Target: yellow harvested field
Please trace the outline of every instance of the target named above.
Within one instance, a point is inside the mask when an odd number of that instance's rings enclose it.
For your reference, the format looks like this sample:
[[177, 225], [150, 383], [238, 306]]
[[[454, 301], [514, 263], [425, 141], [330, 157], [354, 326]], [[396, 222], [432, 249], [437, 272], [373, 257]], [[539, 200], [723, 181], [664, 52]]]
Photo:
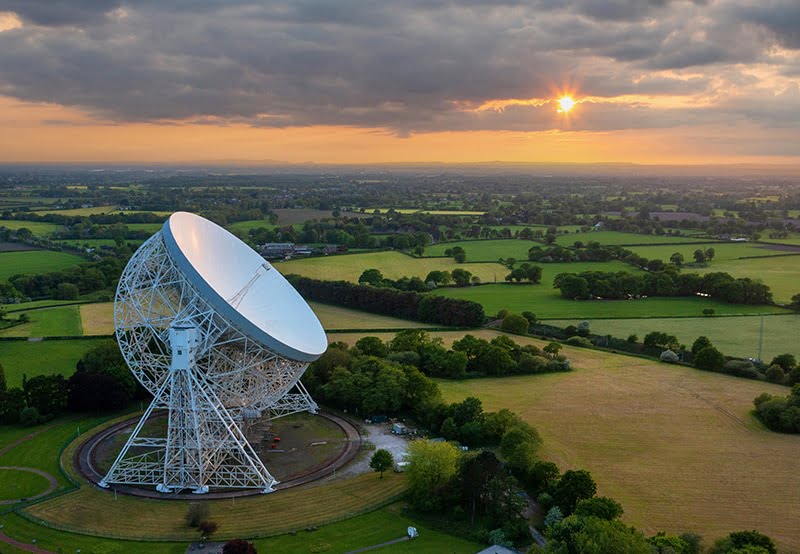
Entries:
[[[756, 529], [774, 538], [782, 552], [800, 552], [800, 526], [794, 524], [800, 517], [800, 473], [796, 464], [800, 457], [800, 437], [767, 431], [751, 414], [753, 398], [763, 392], [784, 395], [789, 391], [786, 387], [593, 350], [565, 347], [564, 351], [576, 369], [571, 373], [457, 381], [438, 381], [447, 401], [458, 401], [467, 396], [478, 396], [489, 410], [507, 408], [521, 415], [538, 429], [544, 441], [544, 457], [557, 463], [562, 468], [587, 468], [598, 482], [599, 493], [619, 500], [625, 508], [624, 521], [643, 529], [646, 533], [695, 531], [705, 536], [706, 544], [734, 530]], [[519, 343], [545, 344], [532, 339], [513, 337]], [[496, 334], [491, 331], [480, 331], [486, 339]]]
[[507, 268], [498, 263], [468, 263], [459, 264], [449, 258], [417, 258], [393, 251], [386, 251], [358, 254], [352, 254], [300, 259], [274, 264], [282, 274], [296, 274], [323, 280], [343, 280], [356, 282], [364, 270], [373, 268], [380, 270], [385, 278], [398, 279], [405, 276], [425, 278], [431, 270], [445, 270], [450, 271], [459, 268], [469, 271], [480, 278], [482, 282], [503, 282], [508, 272]]
[[[373, 314], [315, 302], [309, 303], [326, 330], [355, 329], [393, 329], [426, 327], [426, 324], [386, 316]], [[113, 302], [86, 304], [80, 306], [80, 313], [83, 330], [83, 334], [88, 336], [97, 335], [110, 335], [114, 333]]]
[[98, 303], [84, 304], [80, 306], [80, 313], [82, 329], [85, 336], [104, 335], [110, 335], [114, 333], [114, 325], [113, 302]]

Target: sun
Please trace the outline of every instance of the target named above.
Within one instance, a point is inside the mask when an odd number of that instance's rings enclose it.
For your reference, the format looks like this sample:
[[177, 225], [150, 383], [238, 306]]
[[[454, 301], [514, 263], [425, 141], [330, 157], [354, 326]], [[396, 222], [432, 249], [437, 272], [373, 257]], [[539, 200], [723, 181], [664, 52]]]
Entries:
[[575, 101], [569, 96], [563, 96], [557, 100], [559, 106], [558, 113], [565, 113], [570, 111], [575, 105]]

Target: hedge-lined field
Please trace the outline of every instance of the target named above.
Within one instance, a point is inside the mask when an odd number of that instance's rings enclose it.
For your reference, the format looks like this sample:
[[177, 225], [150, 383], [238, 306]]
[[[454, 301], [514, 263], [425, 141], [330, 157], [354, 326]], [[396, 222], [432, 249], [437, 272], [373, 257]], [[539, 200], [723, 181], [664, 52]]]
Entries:
[[12, 252], [0, 252], [0, 280], [5, 280], [16, 274], [31, 274], [58, 271], [84, 262], [87, 260], [73, 254], [44, 250]]
[[[680, 342], [689, 346], [700, 335], [706, 336], [726, 355], [742, 357], [756, 357], [758, 353], [758, 346], [761, 322], [761, 317], [701, 317], [697, 318], [603, 319], [590, 320], [592, 333], [603, 335], [607, 334], [624, 339], [631, 334], [637, 334], [640, 342], [650, 331], [662, 331], [676, 336]], [[800, 328], [800, 315], [775, 315], [764, 317], [763, 357], [767, 363], [776, 355], [788, 352], [800, 357], [800, 342], [796, 339]], [[581, 319], [547, 321], [548, 324], [559, 326], [576, 325]]]
[[380, 270], [385, 278], [398, 279], [404, 276], [425, 278], [431, 270], [451, 270], [461, 268], [471, 272], [485, 282], [502, 281], [508, 272], [507, 268], [497, 263], [471, 263], [457, 264], [454, 260], [447, 258], [416, 258], [394, 251], [383, 251], [358, 254], [340, 255], [300, 259], [277, 263], [274, 265], [282, 274], [296, 274], [322, 280], [342, 280], [356, 282], [364, 270], [373, 268]]
[[652, 244], [706, 242], [709, 240], [691, 237], [676, 237], [660, 235], [649, 235], [633, 233], [628, 233], [616, 231], [592, 231], [590, 232], [581, 232], [559, 235], [556, 239], [556, 243], [562, 246], [572, 246], [576, 241], [580, 241], [585, 244], [589, 242], [598, 242], [602, 244], [611, 245]]
[[21, 386], [23, 373], [30, 377], [37, 375], [63, 374], [68, 377], [73, 374], [77, 362], [87, 350], [91, 349], [105, 339], [79, 339], [73, 340], [66, 339], [62, 340], [48, 340], [39, 342], [19, 341], [0, 341], [0, 363], [4, 367], [9, 388]]
[[12, 230], [17, 230], [21, 228], [28, 228], [33, 234], [42, 236], [50, 234], [58, 230], [60, 226], [53, 223], [24, 221], [16, 220], [0, 220], [0, 227], [5, 227]]
[[[438, 381], [446, 401], [453, 402], [472, 395], [482, 399], [485, 410], [511, 409], [533, 424], [542, 435], [544, 458], [557, 462], [561, 468], [588, 468], [598, 483], [598, 494], [610, 496], [621, 502], [625, 510], [624, 521], [650, 534], [663, 530], [674, 534], [690, 530], [704, 534], [707, 544], [733, 530], [754, 528], [774, 538], [782, 552], [796, 552], [800, 547], [800, 526], [787, 524], [800, 518], [800, 505], [797, 501], [800, 479], [795, 463], [800, 456], [800, 441], [797, 437], [768, 431], [752, 416], [752, 399], [763, 392], [786, 395], [785, 387], [631, 357], [566, 346], [562, 352], [570, 359], [576, 371], [545, 375], [456, 381]], [[519, 343], [544, 344], [529, 338], [512, 337]]]
[[16, 312], [12, 315], [17, 316], [25, 312], [30, 318], [30, 323], [17, 325], [0, 331], [0, 337], [35, 337], [58, 336], [81, 336], [83, 332], [81, 324], [81, 312], [78, 306], [64, 306], [60, 307], [47, 308], [22, 312]]

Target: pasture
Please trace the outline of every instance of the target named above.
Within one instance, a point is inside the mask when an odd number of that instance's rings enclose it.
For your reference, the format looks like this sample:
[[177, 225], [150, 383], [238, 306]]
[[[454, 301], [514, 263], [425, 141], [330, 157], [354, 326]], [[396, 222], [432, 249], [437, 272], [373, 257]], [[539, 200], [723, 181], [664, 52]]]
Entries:
[[[725, 355], [744, 357], [757, 357], [761, 321], [761, 317], [698, 317], [694, 318], [601, 319], [590, 320], [592, 333], [603, 335], [607, 334], [624, 339], [631, 334], [637, 334], [640, 342], [649, 331], [660, 331], [675, 335], [681, 343], [690, 346], [699, 335], [707, 336]], [[776, 355], [788, 352], [800, 357], [800, 346], [797, 340], [797, 331], [800, 327], [800, 315], [773, 315], [764, 317], [763, 357], [767, 363]], [[564, 327], [571, 324], [576, 326], [580, 319], [547, 321], [548, 324]]]
[[416, 276], [424, 279], [431, 270], [444, 270], [451, 271], [457, 268], [468, 270], [485, 282], [502, 281], [509, 270], [498, 263], [470, 263], [458, 264], [450, 258], [415, 258], [396, 251], [384, 251], [356, 254], [340, 255], [293, 260], [285, 262], [276, 263], [275, 267], [283, 274], [296, 274], [323, 280], [343, 280], [356, 282], [364, 270], [374, 268], [380, 270], [385, 278], [396, 279], [404, 276], [411, 277]]
[[[332, 210], [326, 210], [308, 209], [304, 208], [300, 209], [280, 208], [272, 211], [278, 216], [277, 226], [280, 226], [305, 223], [306, 221], [319, 220], [332, 217]], [[341, 216], [356, 217], [360, 217], [366, 215], [358, 212], [341, 212]]]
[[437, 243], [426, 248], [424, 253], [425, 257], [436, 256], [445, 256], [445, 250], [457, 247], [463, 248], [468, 262], [483, 261], [490, 261], [495, 262], [500, 258], [506, 258], [513, 257], [520, 261], [528, 261], [528, 250], [534, 246], [542, 246], [542, 243], [530, 240], [514, 239], [498, 239], [494, 240], [480, 240]]
[[[636, 358], [565, 346], [564, 351], [576, 370], [569, 373], [458, 381], [438, 381], [446, 401], [458, 401], [470, 395], [481, 399], [486, 410], [507, 408], [519, 414], [537, 428], [543, 439], [543, 457], [557, 463], [562, 468], [587, 468], [598, 483], [598, 494], [611, 496], [621, 502], [625, 510], [623, 520], [651, 534], [663, 530], [676, 533], [691, 530], [706, 536], [706, 544], [732, 531], [755, 528], [773, 537], [783, 551], [800, 551], [800, 527], [788, 523], [800, 517], [800, 505], [796, 496], [800, 481], [795, 462], [800, 456], [799, 437], [767, 431], [751, 414], [753, 398], [763, 392], [786, 395], [788, 388]], [[540, 341], [516, 337], [515, 341], [543, 345]]]
[[712, 261], [709, 267], [696, 269], [700, 273], [715, 271], [727, 272], [735, 277], [748, 277], [760, 279], [769, 286], [773, 294], [774, 301], [781, 303], [788, 303], [793, 295], [800, 293], [800, 283], [797, 282], [800, 275], [800, 255], [793, 255], [789, 256], [775, 256], [767, 258], [762, 258]]
[[32, 342], [23, 340], [15, 341], [0, 341], [0, 363], [4, 367], [9, 388], [21, 386], [23, 373], [30, 377], [37, 375], [63, 374], [68, 377], [73, 373], [77, 362], [86, 351], [107, 339], [62, 339]]
[[[771, 257], [789, 254], [793, 252], [800, 254], [800, 247], [794, 249], [755, 243], [741, 243], [727, 242], [725, 243], [690, 243], [683, 245], [666, 245], [636, 246], [628, 248], [647, 259], [661, 259], [668, 263], [673, 253], [681, 253], [684, 257], [684, 264], [694, 263], [693, 253], [698, 249], [705, 250], [712, 247], [715, 252], [713, 260], [708, 263], [708, 270], [718, 271], [715, 266], [721, 262], [736, 260], [745, 257]], [[699, 268], [687, 267], [684, 271], [693, 271]], [[763, 263], [770, 260], [762, 260]]]
[[14, 326], [0, 331], [0, 337], [34, 337], [57, 336], [78, 336], [82, 335], [81, 317], [78, 306], [64, 306], [13, 313], [16, 317], [23, 313], [27, 313], [31, 322]]
[[114, 212], [117, 208], [114, 206], [94, 206], [90, 207], [69, 209], [54, 209], [38, 210], [34, 212], [38, 215], [43, 215], [54, 214], [66, 216], [84, 216], [104, 214]]
[[163, 227], [163, 223], [125, 223], [129, 230], [138, 231], [144, 231], [152, 234], [158, 232]]
[[580, 241], [585, 244], [589, 242], [598, 242], [602, 244], [612, 245], [653, 244], [676, 243], [693, 243], [707, 241], [707, 239], [703, 239], [691, 237], [675, 237], [660, 235], [650, 235], [612, 231], [594, 231], [590, 232], [575, 232], [557, 236], [556, 243], [562, 246], [572, 246], [576, 241]]
[[85, 262], [83, 258], [72, 254], [43, 250], [36, 251], [12, 252], [0, 252], [0, 280], [5, 280], [16, 274], [31, 274], [58, 271]]
[[49, 485], [48, 480], [44, 477], [35, 473], [22, 470], [4, 469], [0, 469], [0, 474], [3, 480], [3, 486], [0, 490], [0, 501], [19, 500], [23, 498], [31, 497], [46, 491]]
[[31, 231], [34, 235], [45, 236], [59, 230], [60, 226], [53, 223], [13, 220], [0, 220], [0, 227], [5, 227], [12, 230], [17, 230], [22, 228], [26, 228]]

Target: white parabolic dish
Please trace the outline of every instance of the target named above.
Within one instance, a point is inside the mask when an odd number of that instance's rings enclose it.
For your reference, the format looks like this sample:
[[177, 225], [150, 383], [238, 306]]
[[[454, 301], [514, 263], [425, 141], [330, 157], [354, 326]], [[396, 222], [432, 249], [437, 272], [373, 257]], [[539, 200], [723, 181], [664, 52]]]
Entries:
[[280, 273], [246, 244], [229, 232], [211, 221], [187, 212], [175, 212], [165, 223], [162, 230], [163, 239], [170, 257], [203, 297], [224, 317], [245, 334], [281, 356], [298, 361], [311, 362], [318, 358], [327, 348], [326, 335], [317, 317], [302, 297]]

